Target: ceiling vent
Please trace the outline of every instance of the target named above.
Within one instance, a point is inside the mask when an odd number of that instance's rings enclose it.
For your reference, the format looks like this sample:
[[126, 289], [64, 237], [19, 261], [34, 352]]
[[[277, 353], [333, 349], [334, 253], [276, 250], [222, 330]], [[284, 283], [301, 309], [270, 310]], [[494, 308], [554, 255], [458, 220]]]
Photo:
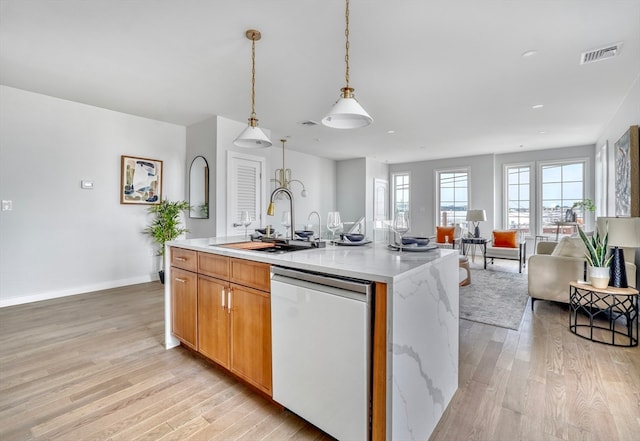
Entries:
[[306, 127], [310, 127], [318, 125], [319, 123], [315, 121], [311, 120], [304, 120], [306, 121], [301, 121], [299, 124]]
[[581, 58], [580, 64], [586, 64], [607, 59], [614, 57], [619, 54], [622, 46], [622, 41], [614, 44], [601, 48], [582, 53]]

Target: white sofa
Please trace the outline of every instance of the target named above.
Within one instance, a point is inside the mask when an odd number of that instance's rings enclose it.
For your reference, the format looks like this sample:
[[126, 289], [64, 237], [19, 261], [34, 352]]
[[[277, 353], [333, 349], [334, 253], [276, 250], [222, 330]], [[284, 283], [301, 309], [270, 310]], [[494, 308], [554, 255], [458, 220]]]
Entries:
[[[532, 310], [535, 300], [547, 300], [565, 303], [569, 303], [569, 281], [584, 280], [585, 272], [585, 245], [579, 237], [563, 237], [559, 243], [551, 242], [538, 242], [537, 254], [530, 257], [528, 263], [528, 293], [532, 300], [531, 304]], [[636, 267], [634, 263], [635, 249], [624, 249], [627, 278], [629, 286], [636, 287]]]

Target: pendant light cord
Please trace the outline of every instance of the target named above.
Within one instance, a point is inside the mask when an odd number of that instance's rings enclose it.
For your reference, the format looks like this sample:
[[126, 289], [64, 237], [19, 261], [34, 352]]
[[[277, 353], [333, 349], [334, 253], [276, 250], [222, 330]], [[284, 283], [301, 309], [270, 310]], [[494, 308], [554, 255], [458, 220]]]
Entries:
[[252, 109], [250, 117], [251, 120], [255, 120], [256, 115], [255, 110], [255, 43], [256, 41], [255, 34], [253, 34], [251, 39], [252, 41], [252, 76], [251, 80], [252, 84], [251, 101], [251, 109]]
[[349, 49], [350, 45], [349, 40], [349, 0], [346, 0], [345, 21], [346, 25], [345, 30], [346, 43], [345, 44], [345, 53], [346, 73], [345, 71], [346, 88], [349, 88], [349, 72], [350, 74], [349, 65]]

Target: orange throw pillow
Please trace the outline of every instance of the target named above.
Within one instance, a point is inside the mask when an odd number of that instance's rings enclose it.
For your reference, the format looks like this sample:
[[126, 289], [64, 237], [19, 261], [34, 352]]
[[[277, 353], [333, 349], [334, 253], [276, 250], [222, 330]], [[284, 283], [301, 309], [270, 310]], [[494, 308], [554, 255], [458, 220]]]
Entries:
[[493, 246], [495, 247], [518, 248], [517, 239], [517, 230], [510, 230], [508, 231], [493, 231]]
[[447, 242], [446, 238], [448, 235], [448, 243], [453, 244], [453, 240], [455, 231], [455, 226], [451, 227], [443, 227], [437, 226], [436, 229], [436, 237], [436, 242], [439, 243], [443, 243]]

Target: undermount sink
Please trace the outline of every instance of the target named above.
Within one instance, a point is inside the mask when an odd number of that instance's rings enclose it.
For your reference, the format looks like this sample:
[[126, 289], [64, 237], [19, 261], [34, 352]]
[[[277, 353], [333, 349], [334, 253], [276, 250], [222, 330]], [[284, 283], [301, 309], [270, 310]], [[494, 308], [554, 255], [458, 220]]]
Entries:
[[246, 242], [241, 242], [218, 245], [213, 245], [216, 246], [265, 253], [278, 254], [311, 249], [317, 247], [311, 242], [301, 242], [293, 243], [277, 241], [273, 242], [271, 241], [267, 242], [257, 241], [248, 241]]

